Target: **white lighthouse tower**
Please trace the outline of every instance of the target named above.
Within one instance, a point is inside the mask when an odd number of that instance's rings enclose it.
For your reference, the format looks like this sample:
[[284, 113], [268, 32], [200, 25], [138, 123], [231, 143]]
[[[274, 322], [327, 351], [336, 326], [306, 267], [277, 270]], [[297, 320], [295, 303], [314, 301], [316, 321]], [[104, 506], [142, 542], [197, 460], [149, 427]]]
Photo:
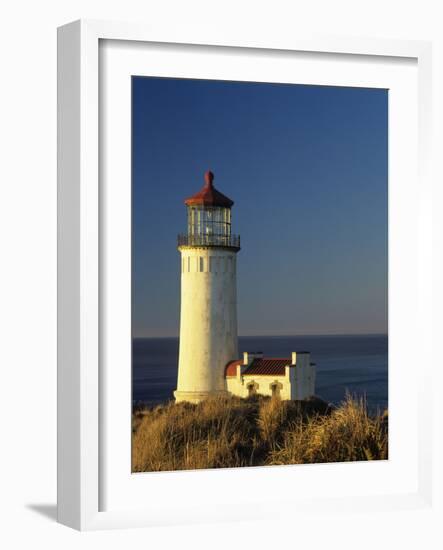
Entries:
[[176, 401], [186, 401], [197, 403], [210, 395], [226, 391], [225, 370], [227, 363], [238, 356], [237, 328], [236, 269], [236, 255], [240, 248], [240, 237], [231, 233], [231, 208], [234, 202], [214, 188], [213, 182], [214, 176], [209, 170], [205, 175], [205, 184], [199, 192], [184, 201], [188, 212], [188, 225], [187, 234], [179, 235], [178, 248], [181, 254], [181, 304], [179, 361], [177, 389], [174, 393]]

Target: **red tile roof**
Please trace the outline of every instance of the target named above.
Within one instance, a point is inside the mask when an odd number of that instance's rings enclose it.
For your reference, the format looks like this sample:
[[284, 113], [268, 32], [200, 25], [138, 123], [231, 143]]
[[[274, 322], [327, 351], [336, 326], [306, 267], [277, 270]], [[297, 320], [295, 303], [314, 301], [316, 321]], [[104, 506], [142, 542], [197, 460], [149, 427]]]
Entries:
[[239, 360], [235, 360], [228, 363], [225, 368], [225, 377], [232, 376], [236, 376], [237, 370], [237, 365], [241, 365], [244, 361], [240, 359]]
[[259, 359], [254, 359], [251, 364], [246, 370], [243, 374], [250, 375], [285, 375], [285, 367], [291, 364], [291, 359], [287, 358], [261, 358]]
[[[285, 367], [291, 364], [291, 359], [287, 358], [255, 358], [249, 366], [243, 372], [244, 375], [249, 375], [262, 376], [266, 375], [277, 376], [285, 376]], [[227, 364], [225, 371], [225, 377], [236, 376], [237, 369], [237, 365], [241, 365], [244, 361], [240, 360], [235, 360]]]
[[199, 192], [188, 198], [184, 201], [187, 206], [201, 205], [206, 206], [217, 206], [230, 208], [235, 203], [216, 189], [213, 185], [214, 174], [210, 171], [205, 172], [205, 184]]

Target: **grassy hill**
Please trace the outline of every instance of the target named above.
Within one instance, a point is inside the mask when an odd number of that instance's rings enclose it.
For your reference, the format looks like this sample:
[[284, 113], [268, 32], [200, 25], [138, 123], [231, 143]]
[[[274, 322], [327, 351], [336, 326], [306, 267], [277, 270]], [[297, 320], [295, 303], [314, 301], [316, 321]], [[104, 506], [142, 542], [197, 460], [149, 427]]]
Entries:
[[364, 401], [349, 397], [336, 409], [317, 398], [299, 402], [259, 397], [244, 399], [233, 397], [207, 399], [197, 405], [170, 402], [153, 408], [138, 409], [133, 415], [133, 430], [132, 463], [134, 472], [183, 470], [209, 468], [373, 460], [388, 459], [388, 412], [370, 416]]

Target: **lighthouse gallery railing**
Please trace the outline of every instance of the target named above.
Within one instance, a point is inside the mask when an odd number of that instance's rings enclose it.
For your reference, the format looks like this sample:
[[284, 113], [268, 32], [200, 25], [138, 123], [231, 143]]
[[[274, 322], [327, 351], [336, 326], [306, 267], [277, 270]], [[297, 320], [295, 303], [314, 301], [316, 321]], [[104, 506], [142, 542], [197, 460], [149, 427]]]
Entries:
[[178, 234], [178, 246], [217, 246], [233, 248], [240, 248], [240, 236], [232, 234], [228, 236], [224, 235], [218, 235], [214, 234], [208, 235], [200, 235]]

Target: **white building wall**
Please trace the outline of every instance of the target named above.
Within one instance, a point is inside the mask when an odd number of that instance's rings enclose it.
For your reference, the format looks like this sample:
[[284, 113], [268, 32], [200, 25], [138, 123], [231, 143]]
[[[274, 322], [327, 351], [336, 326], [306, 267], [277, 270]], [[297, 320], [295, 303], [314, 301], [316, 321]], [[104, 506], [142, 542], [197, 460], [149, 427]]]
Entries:
[[296, 357], [296, 366], [291, 368], [292, 392], [292, 399], [300, 400], [305, 399], [313, 395], [315, 391], [315, 372], [313, 373], [314, 368], [310, 361], [310, 354], [297, 352]]
[[297, 382], [298, 384], [296, 373], [296, 367], [292, 366], [289, 369], [289, 374], [291, 393], [290, 399], [293, 400], [299, 399], [298, 394], [299, 396], [299, 392], [297, 390]]
[[238, 357], [237, 326], [236, 270], [236, 251], [222, 248], [209, 248], [181, 247], [181, 299], [179, 365], [177, 390], [174, 394], [178, 402], [183, 400], [197, 402], [211, 393], [225, 391], [224, 369], [228, 362]]
[[308, 380], [309, 380], [308, 384], [309, 388], [309, 396], [311, 396], [315, 395], [316, 372], [316, 368], [315, 364], [310, 364], [309, 372], [309, 376]]
[[248, 385], [252, 383], [256, 384], [256, 392], [261, 395], [272, 396], [272, 385], [276, 383], [281, 384], [280, 393], [280, 398], [283, 400], [287, 400], [291, 399], [291, 387], [289, 378], [282, 376], [263, 376], [245, 375], [241, 378], [235, 377], [230, 377], [226, 378], [226, 387], [229, 392], [239, 397], [246, 398], [249, 396], [249, 392]]

